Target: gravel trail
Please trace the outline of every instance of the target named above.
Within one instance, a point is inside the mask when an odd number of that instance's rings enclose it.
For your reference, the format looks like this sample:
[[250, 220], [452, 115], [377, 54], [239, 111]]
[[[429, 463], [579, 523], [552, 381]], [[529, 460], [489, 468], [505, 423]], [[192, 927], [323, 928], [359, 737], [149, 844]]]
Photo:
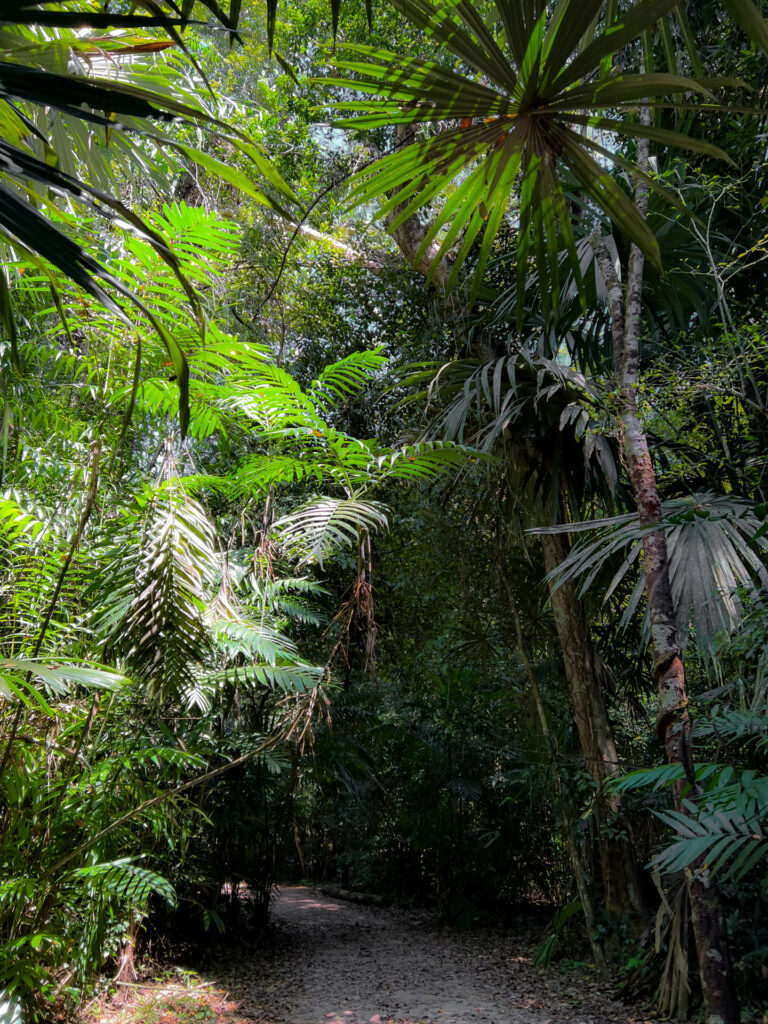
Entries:
[[269, 942], [231, 941], [189, 971], [180, 967], [164, 978], [154, 977], [121, 989], [111, 1001], [94, 1000], [79, 1024], [304, 1024], [652, 1024], [642, 1012], [614, 1001], [587, 976], [564, 975], [553, 968], [534, 967], [526, 940], [499, 930], [457, 931], [433, 926], [424, 915], [363, 905], [329, 897], [310, 887], [284, 887], [276, 894]]
[[251, 968], [255, 973], [247, 978], [242, 957], [233, 962], [224, 982], [233, 998], [240, 999], [240, 1008], [260, 1024], [533, 1024], [643, 1024], [645, 1017], [608, 997], [590, 981], [559, 975], [556, 971], [532, 966], [529, 952], [521, 951], [519, 940], [499, 932], [461, 932], [434, 928], [417, 915], [333, 899], [305, 886], [281, 888], [272, 911], [281, 954]]

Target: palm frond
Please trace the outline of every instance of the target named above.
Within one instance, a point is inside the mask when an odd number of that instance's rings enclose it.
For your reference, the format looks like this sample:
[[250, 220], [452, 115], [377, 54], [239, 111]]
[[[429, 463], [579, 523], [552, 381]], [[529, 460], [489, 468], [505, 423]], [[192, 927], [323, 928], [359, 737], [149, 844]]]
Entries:
[[[755, 582], [768, 589], [768, 571], [760, 552], [768, 551], [768, 540], [759, 533], [763, 522], [754, 514], [752, 503], [733, 497], [705, 493], [662, 503], [662, 524], [667, 540], [670, 580], [680, 636], [687, 636], [692, 619], [698, 639], [706, 651], [719, 632], [731, 633], [741, 621], [742, 607], [738, 589], [752, 587]], [[537, 528], [533, 533], [571, 532], [596, 532], [595, 538], [576, 545], [566, 560], [551, 577], [557, 586], [570, 580], [579, 580], [582, 594], [609, 568], [613, 575], [605, 590], [605, 600], [609, 599], [619, 585], [632, 573], [642, 549], [644, 530], [634, 512], [625, 515], [553, 528]], [[640, 606], [644, 583], [639, 577], [622, 617], [625, 626]]]
[[366, 350], [352, 353], [340, 361], [325, 366], [321, 374], [309, 387], [308, 393], [322, 408], [335, 408], [339, 403], [360, 392], [387, 363], [387, 357], [382, 355], [382, 346], [372, 350]]
[[355, 499], [339, 499], [321, 496], [306, 503], [292, 513], [276, 521], [273, 528], [276, 539], [299, 560], [299, 564], [316, 561], [319, 565], [336, 550], [359, 544], [362, 531], [372, 533], [389, 528], [386, 507], [378, 502]]
[[64, 875], [59, 883], [63, 886], [73, 885], [81, 892], [84, 884], [96, 895], [116, 898], [127, 903], [134, 908], [144, 909], [151, 895], [155, 892], [173, 906], [176, 902], [176, 895], [172, 886], [168, 881], [156, 872], [125, 859], [104, 863], [99, 863], [78, 868]]
[[[355, 114], [336, 123], [357, 129], [396, 125], [440, 125], [440, 129], [367, 167], [357, 175], [351, 196], [354, 205], [378, 201], [379, 216], [393, 215], [392, 228], [441, 197], [442, 201], [421, 248], [420, 258], [432, 247], [436, 263], [458, 245], [450, 283], [454, 281], [475, 240], [480, 239], [473, 280], [473, 295], [477, 291], [495, 239], [505, 220], [517, 220], [519, 293], [523, 294], [530, 256], [537, 267], [543, 303], [558, 290], [563, 252], [570, 272], [579, 274], [574, 235], [560, 164], [570, 171], [576, 189], [590, 197], [598, 210], [660, 269], [660, 256], [655, 237], [608, 168], [612, 161], [628, 167], [614, 146], [601, 147], [601, 163], [591, 154], [592, 136], [602, 131], [634, 138], [641, 129], [631, 113], [638, 105], [685, 92], [713, 106], [713, 94], [697, 80], [666, 73], [613, 73], [605, 61], [675, 9], [674, 0], [639, 0], [614, 24], [604, 17], [595, 36], [601, 5], [594, 3], [528, 6], [498, 0], [485, 21], [471, 1], [442, 6], [423, 0], [397, 0], [407, 19], [435, 38], [445, 52], [471, 70], [463, 74], [432, 60], [404, 56], [372, 46], [340, 45], [334, 63], [342, 74], [323, 81], [342, 92], [335, 107]], [[664, 146], [687, 149], [727, 160], [727, 155], [710, 141], [654, 127], [643, 135]], [[516, 215], [508, 203], [513, 189], [521, 184]], [[677, 199], [652, 178], [652, 186], [679, 207]], [[371, 98], [347, 100], [350, 93]], [[507, 52], [497, 40], [506, 39]]]
[[[99, 79], [88, 73], [77, 73], [78, 59], [68, 66], [68, 54], [88, 55], [83, 29], [154, 25], [168, 32], [170, 44], [186, 49], [178, 29], [189, 23], [190, 8], [162, 2], [143, 4], [147, 13], [60, 9], [59, 4], [11, 5], [5, 15], [3, 58], [0, 62], [0, 95], [5, 101], [0, 117], [0, 233], [14, 250], [56, 268], [127, 325], [132, 319], [120, 303], [122, 299], [146, 316], [166, 346], [174, 368], [180, 395], [179, 410], [183, 434], [187, 426], [189, 373], [184, 352], [131, 288], [96, 256], [77, 227], [77, 218], [57, 214], [57, 198], [142, 237], [175, 273], [195, 314], [200, 314], [199, 293], [187, 279], [165, 238], [105, 188], [93, 183], [111, 176], [104, 168], [114, 162], [111, 154], [131, 154], [144, 169], [153, 162], [133, 144], [132, 136], [142, 134], [156, 145], [176, 152], [255, 199], [283, 210], [251, 178], [268, 181], [268, 189], [294, 204], [290, 188], [253, 143], [189, 97], [179, 98], [180, 89], [135, 84], [124, 75]], [[185, 119], [220, 132], [255, 170], [251, 177], [199, 149], [150, 127], [152, 123]], [[240, 5], [234, 4], [230, 15], [211, 0], [205, 5], [226, 29], [233, 32]], [[112, 137], [113, 149], [93, 144], [95, 129]], [[10, 291], [4, 290], [4, 317], [9, 323]], [[110, 48], [110, 39], [96, 36], [102, 54]], [[150, 54], [159, 52], [149, 40]], [[58, 33], [50, 40], [51, 27]]]
[[321, 683], [325, 672], [324, 668], [301, 663], [287, 665], [249, 665], [205, 674], [205, 679], [216, 684], [225, 684], [249, 685], [286, 694], [302, 694], [310, 692]]
[[369, 464], [368, 470], [371, 475], [371, 482], [380, 485], [390, 479], [415, 480], [433, 480], [445, 473], [457, 473], [485, 456], [473, 448], [458, 444], [450, 440], [423, 440], [374, 457]]
[[282, 663], [295, 663], [299, 656], [295, 643], [271, 623], [243, 618], [236, 620], [214, 620], [211, 624], [218, 648], [225, 653], [229, 660], [234, 661], [239, 655], [248, 662], [258, 661], [267, 666], [276, 666]]
[[[595, 415], [596, 397], [583, 375], [554, 360], [518, 352], [485, 361], [470, 359], [455, 360], [439, 368], [432, 366], [412, 372], [403, 383], [429, 386], [418, 395], [436, 406], [429, 433], [457, 440], [466, 460], [479, 459], [501, 450], [502, 444], [519, 468], [525, 467], [525, 482], [532, 481], [535, 492], [557, 489], [557, 480], [567, 477], [572, 496], [598, 492], [611, 502], [618, 482], [617, 458], [611, 441], [605, 436]], [[461, 447], [465, 442], [480, 451]]]
[[154, 692], [165, 697], [194, 689], [196, 666], [202, 665], [210, 649], [210, 636], [205, 620], [206, 596], [214, 581], [214, 567], [218, 564], [212, 529], [201, 506], [182, 491], [176, 482], [164, 483], [144, 498], [144, 506], [132, 515], [127, 538], [111, 556], [119, 559], [112, 572], [107, 574], [94, 621], [94, 627], [107, 636], [107, 650], [122, 657], [132, 673]]
[[768, 815], [768, 777], [752, 771], [743, 771], [737, 782], [710, 791], [697, 806], [684, 801], [684, 809], [654, 813], [676, 833], [672, 843], [654, 857], [652, 864], [660, 870], [671, 873], [703, 863], [699, 869], [737, 883], [768, 855], [768, 839], [762, 826]]

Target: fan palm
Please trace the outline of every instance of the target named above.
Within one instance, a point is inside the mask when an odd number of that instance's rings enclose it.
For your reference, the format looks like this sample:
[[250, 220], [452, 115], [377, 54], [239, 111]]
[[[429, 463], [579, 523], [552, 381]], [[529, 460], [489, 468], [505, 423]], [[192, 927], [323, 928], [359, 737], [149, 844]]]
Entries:
[[713, 143], [653, 125], [641, 125], [636, 115], [638, 104], [695, 95], [703, 106], [715, 105], [714, 86], [737, 84], [651, 72], [627, 73], [611, 70], [611, 59], [652, 25], [678, 7], [676, 0], [640, 0], [622, 14], [600, 0], [547, 4], [542, 0], [493, 0], [487, 18], [471, 0], [439, 5], [427, 0], [393, 0], [410, 21], [434, 39], [458, 70], [436, 61], [401, 55], [373, 47], [341, 45], [334, 65], [349, 75], [324, 79], [328, 85], [373, 95], [371, 99], [339, 99], [336, 105], [357, 115], [337, 123], [358, 129], [400, 125], [436, 126], [438, 130], [377, 161], [358, 175], [352, 195], [355, 204], [381, 200], [377, 213], [390, 216], [390, 230], [439, 197], [445, 199], [423, 240], [420, 255], [434, 250], [433, 271], [450, 250], [459, 249], [448, 284], [454, 283], [470, 250], [479, 238], [473, 288], [477, 290], [494, 241], [506, 217], [513, 188], [519, 184], [517, 273], [518, 316], [522, 308], [530, 257], [534, 257], [545, 311], [558, 291], [563, 263], [581, 281], [569, 190], [590, 198], [600, 212], [644, 252], [652, 265], [661, 269], [659, 246], [653, 232], [609, 169], [610, 164], [640, 177], [678, 207], [680, 203], [655, 180], [625, 159], [613, 144], [614, 135], [639, 138], [728, 160]]
[[[768, 551], [768, 541], [760, 534], [761, 522], [750, 503], [730, 495], [725, 496], [708, 493], [664, 502], [662, 506], [669, 561], [670, 580], [679, 636], [685, 638], [693, 618], [697, 641], [706, 653], [718, 634], [732, 632], [741, 624], [743, 613], [739, 590], [752, 587], [756, 581], [763, 587], [768, 587], [768, 572], [758, 552]], [[557, 570], [553, 578], [562, 582], [580, 579], [582, 595], [617, 555], [623, 556], [605, 592], [606, 601], [637, 564], [646, 527], [641, 526], [637, 513], [633, 512], [609, 518], [571, 524], [567, 527], [539, 528], [537, 533], [570, 532], [595, 532], [596, 536], [574, 548]], [[639, 577], [622, 615], [622, 625], [626, 625], [638, 609], [643, 593], [644, 579]]]

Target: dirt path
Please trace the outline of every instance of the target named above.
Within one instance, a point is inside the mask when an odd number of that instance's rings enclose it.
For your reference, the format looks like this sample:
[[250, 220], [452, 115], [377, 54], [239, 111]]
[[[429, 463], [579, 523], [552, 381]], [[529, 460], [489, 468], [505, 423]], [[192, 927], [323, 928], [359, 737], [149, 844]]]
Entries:
[[[605, 996], [592, 984], [559, 975], [554, 970], [534, 967], [529, 956], [522, 955], [514, 939], [486, 932], [457, 932], [433, 928], [406, 912], [367, 907], [325, 897], [312, 888], [294, 887], [281, 889], [273, 910], [275, 924], [287, 947], [261, 985], [252, 986], [240, 1006], [262, 1024], [415, 1024], [423, 1022], [446, 1024], [625, 1024], [644, 1020]], [[233, 999], [242, 991], [242, 963], [226, 981]]]
[[176, 977], [143, 982], [122, 990], [109, 1006], [95, 1009], [83, 1019], [88, 1024], [369, 1024], [650, 1024], [640, 1013], [610, 999], [588, 979], [563, 975], [554, 969], [535, 967], [520, 938], [493, 931], [458, 932], [430, 926], [423, 917], [403, 911], [373, 908], [323, 896], [315, 889], [288, 886], [278, 893], [273, 912], [272, 946], [228, 947], [202, 970], [176, 969]]

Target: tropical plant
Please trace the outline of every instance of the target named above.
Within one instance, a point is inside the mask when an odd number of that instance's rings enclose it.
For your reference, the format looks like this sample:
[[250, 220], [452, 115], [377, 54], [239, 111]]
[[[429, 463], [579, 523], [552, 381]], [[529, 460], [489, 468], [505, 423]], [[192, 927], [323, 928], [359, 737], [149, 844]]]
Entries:
[[[445, 438], [465, 439], [502, 456], [503, 478], [493, 486], [501, 489], [499, 516], [505, 523], [503, 548], [515, 543], [521, 522], [578, 520], [587, 504], [611, 507], [617, 497], [618, 471], [615, 445], [605, 434], [599, 406], [599, 390], [573, 369], [545, 357], [532, 358], [525, 349], [485, 361], [463, 358], [439, 367], [421, 368], [408, 379], [413, 383], [429, 382], [429, 387], [416, 398], [427, 398], [433, 415], [430, 430]], [[620, 932], [640, 930], [647, 913], [630, 835], [630, 824], [619, 799], [605, 794], [605, 781], [619, 772], [619, 758], [604, 688], [612, 672], [593, 640], [585, 606], [574, 585], [559, 589], [547, 582], [569, 693], [586, 768], [594, 787], [589, 795], [590, 813], [595, 816], [606, 927], [598, 931], [597, 916], [568, 818], [574, 812], [565, 797], [557, 801], [565, 817], [563, 832], [570, 845], [570, 857], [579, 885], [579, 901], [598, 964], [617, 956]], [[507, 578], [505, 552], [501, 561], [505, 609], [509, 612], [546, 743], [552, 750], [552, 767], [558, 792], [566, 789], [558, 774], [555, 737], [546, 716], [530, 652], [532, 642], [523, 632], [513, 580]], [[552, 571], [568, 553], [568, 541], [555, 530], [541, 533], [545, 570]]]
[[[539, 291], [546, 315], [557, 306], [564, 263], [581, 286], [581, 262], [577, 250], [571, 194], [588, 196], [602, 216], [639, 247], [657, 269], [662, 269], [658, 240], [617, 180], [605, 169], [608, 162], [637, 177], [677, 207], [677, 199], [663, 184], [627, 160], [609, 140], [615, 134], [729, 159], [710, 142], [654, 125], [642, 125], [631, 115], [641, 101], [653, 102], [684, 93], [701, 97], [703, 106], [717, 106], [712, 89], [734, 83], [702, 82], [670, 73], [614, 69], [613, 58], [672, 10], [685, 26], [685, 11], [672, 0], [641, 0], [623, 11], [600, 0], [576, 6], [564, 0], [552, 8], [539, 1], [494, 3], [488, 20], [469, 2], [444, 7], [420, 0], [407, 0], [396, 5], [460, 67], [363, 46], [341, 47], [334, 64], [352, 76], [326, 79], [326, 84], [383, 98], [337, 101], [335, 105], [358, 113], [338, 124], [355, 129], [401, 125], [433, 125], [439, 130], [374, 163], [358, 174], [351, 200], [359, 205], [386, 196], [377, 209], [380, 216], [392, 213], [390, 231], [440, 196], [446, 199], [422, 240], [420, 257], [436, 242], [433, 266], [458, 245], [449, 284], [455, 282], [477, 238], [481, 239], [475, 261], [473, 291], [478, 292], [495, 237], [506, 220], [514, 187], [521, 181], [517, 211], [517, 312], [522, 315], [530, 255], [535, 260]], [[595, 222], [589, 219], [576, 228], [589, 234]]]
[[[250, 792], [263, 793], [282, 766], [276, 737], [294, 729], [324, 682], [324, 673], [303, 660], [257, 587], [252, 612], [238, 600], [203, 509], [183, 492], [167, 457], [159, 485], [118, 513], [97, 540], [80, 530], [79, 586], [86, 588], [89, 610], [78, 609], [79, 593], [62, 586], [60, 555], [71, 547], [13, 502], [5, 502], [5, 521], [11, 526], [7, 564], [23, 588], [26, 573], [55, 576], [43, 591], [47, 608], [30, 644], [35, 605], [21, 618], [15, 601], [2, 605], [2, 643], [17, 654], [0, 659], [4, 743], [0, 759], [3, 788], [1, 855], [4, 883], [0, 905], [0, 983], [11, 1004], [22, 1003], [33, 1019], [48, 1019], [47, 1000], [81, 997], [107, 957], [119, 958], [121, 979], [130, 979], [133, 947], [153, 893], [169, 903], [190, 901], [190, 891], [204, 884], [217, 895], [224, 880], [216, 869], [215, 825], [203, 825], [183, 793], [230, 770], [239, 771]], [[230, 839], [230, 866], [256, 890], [272, 884], [270, 871], [241, 857], [235, 869], [235, 847]], [[135, 682], [86, 658], [97, 644], [102, 654], [133, 674]], [[213, 813], [229, 793], [216, 780], [207, 790]], [[54, 547], [50, 566], [32, 556], [39, 543]], [[209, 919], [216, 914], [214, 905], [200, 908]], [[36, 808], [34, 827], [27, 819], [30, 805]], [[116, 690], [105, 702], [97, 689]], [[35, 656], [43, 643], [50, 657]]]
[[[177, 377], [183, 431], [188, 419], [188, 367], [181, 346], [128, 283], [102, 260], [105, 247], [95, 245], [83, 220], [83, 210], [132, 233], [151, 246], [177, 276], [192, 310], [200, 317], [199, 295], [183, 273], [165, 237], [108, 189], [114, 162], [134, 164], [157, 178], [159, 161], [165, 181], [168, 175], [167, 154], [199, 165], [266, 205], [277, 205], [242, 172], [153, 123], [185, 120], [217, 130], [252, 166], [256, 177], [266, 177], [290, 203], [295, 197], [258, 148], [199, 103], [171, 62], [156, 70], [156, 62], [168, 47], [186, 50], [181, 32], [191, 23], [192, 8], [150, 4], [127, 13], [85, 7], [61, 10], [57, 4], [11, 4], [5, 18], [5, 42], [0, 72], [5, 103], [0, 129], [3, 183], [0, 187], [0, 230], [12, 259], [33, 256], [57, 291], [51, 265], [94, 297], [127, 327], [132, 320], [116, 298], [125, 299], [150, 320], [166, 347]], [[8, 277], [0, 279], [0, 307], [14, 365], [22, 369]], [[230, 17], [212, 0], [204, 5], [234, 39], [239, 5], [233, 5]], [[135, 143], [135, 134], [142, 134], [149, 152]]]
[[[639, 97], [640, 53], [628, 44], [604, 55], [594, 78], [557, 89], [560, 70], [550, 73], [551, 104], [541, 116], [525, 103], [578, 21], [608, 48], [611, 28], [664, 5], [496, 3], [487, 26], [471, 19], [478, 6], [402, 2], [418, 19], [401, 31], [386, 11], [373, 29], [381, 48], [339, 51], [372, 88], [379, 75], [397, 77], [386, 102], [400, 116], [425, 118], [438, 108], [409, 106], [422, 79], [438, 103], [457, 77], [521, 116], [461, 127], [463, 115], [425, 124], [418, 146], [456, 145], [456, 181], [394, 228], [395, 243], [418, 273], [437, 253], [483, 181], [514, 166], [501, 131], [526, 138], [571, 132], [631, 205], [626, 175], [636, 165], [661, 184], [648, 198], [647, 234], [657, 236], [665, 277], [648, 268], [620, 230], [602, 240], [592, 233], [602, 215], [559, 154], [537, 194], [526, 142], [492, 243], [496, 206], [463, 253], [468, 274], [488, 255], [475, 309], [425, 288], [392, 260], [392, 240], [359, 231], [330, 193], [314, 209], [320, 231], [261, 203], [245, 207], [213, 182], [209, 154], [248, 168], [248, 153], [205, 134], [225, 130], [208, 120], [136, 121], [118, 112], [109, 126], [83, 120], [96, 106], [53, 112], [26, 102], [24, 114], [61, 153], [57, 170], [123, 201], [174, 252], [175, 266], [141, 230], [105, 230], [102, 215], [34, 184], [42, 214], [143, 301], [147, 313], [95, 279], [130, 316], [131, 326], [18, 243], [6, 265], [14, 319], [3, 319], [0, 532], [0, 866], [0, 1007], [22, 999], [29, 1017], [52, 1018], [55, 994], [77, 1001], [103, 969], [128, 982], [146, 936], [216, 939], [219, 929], [265, 921], [274, 875], [322, 878], [426, 901], [454, 923], [581, 904], [598, 967], [603, 949], [638, 966], [648, 984], [665, 954], [660, 995], [665, 1012], [685, 1013], [688, 911], [709, 903], [709, 879], [724, 889], [738, 985], [762, 998], [765, 829], [765, 619], [759, 585], [764, 573], [763, 475], [764, 366], [759, 266], [735, 274], [763, 252], [762, 176], [745, 172], [723, 198], [707, 152], [692, 179], [682, 158], [646, 164], [641, 119], [628, 107], [580, 108], [600, 84]], [[30, 47], [47, 60], [66, 49], [72, 65], [38, 69], [156, 91], [223, 121], [240, 108], [202, 91], [195, 61], [215, 55], [211, 79], [255, 101], [237, 125], [259, 135], [302, 198], [366, 159], [309, 120], [315, 93], [302, 33], [323, 21], [325, 0], [286, 15], [281, 75], [267, 60], [259, 19], [244, 10], [243, 28], [256, 30], [229, 70], [213, 31], [196, 41], [191, 23], [170, 40], [160, 24], [83, 31], [38, 20], [73, 13], [77, 5], [28, 5]], [[606, 782], [625, 764], [658, 764], [647, 723], [651, 667], [637, 615], [620, 629], [622, 612], [643, 603], [635, 572], [648, 528], [632, 513], [611, 527], [612, 502], [628, 508], [625, 396], [636, 385], [663, 497], [660, 531], [669, 541], [676, 626], [698, 634], [687, 650], [688, 700], [663, 721], [689, 758], [650, 770], [663, 788]], [[721, 47], [705, 23], [718, 4], [681, 5], [706, 43], [707, 69], [674, 13], [649, 16], [643, 64], [694, 78], [709, 95], [653, 94], [653, 125], [760, 154], [760, 142], [716, 105], [707, 73], [751, 78], [759, 60], [732, 27]], [[654, 940], [629, 950], [636, 918], [613, 911], [627, 853], [653, 864], [660, 906]], [[379, 395], [388, 365], [420, 360], [434, 425], [424, 441], [400, 386]], [[442, 45], [453, 26], [485, 56], [505, 55], [519, 92]], [[391, 223], [451, 167], [439, 164], [392, 187]], [[635, 378], [608, 381], [620, 307], [639, 361]], [[566, 535], [547, 531], [532, 543], [522, 528], [588, 516], [600, 518], [569, 561]], [[189, 371], [189, 430], [180, 445], [178, 421], [187, 419], [174, 365], [151, 317], [182, 351]], [[447, 281], [480, 206], [442, 254], [433, 282]], [[194, 19], [189, 5], [91, 14]], [[543, 572], [580, 560], [586, 575], [541, 587]], [[575, 273], [558, 211], [567, 203], [582, 279]], [[574, 122], [591, 115], [630, 125], [630, 137]], [[413, 52], [429, 60], [386, 68], [374, 53]], [[609, 602], [578, 581], [617, 578]], [[178, 186], [168, 184], [177, 159], [199, 163]], [[442, 222], [415, 263], [431, 224], [419, 215], [431, 205]], [[641, 221], [647, 180], [640, 174], [633, 199]], [[380, 152], [390, 138], [383, 119], [370, 138]], [[723, 559], [721, 578], [704, 572], [713, 552]], [[564, 75], [582, 59], [575, 49], [560, 60]], [[614, 553], [600, 570], [602, 530]], [[512, 52], [521, 39], [538, 71]], [[702, 222], [669, 204], [671, 190]], [[531, 215], [520, 225], [519, 182]], [[365, 33], [362, 4], [349, 31]], [[594, 151], [617, 148], [623, 167]], [[397, 144], [408, 143], [409, 124], [397, 124]], [[143, 166], [153, 194], [129, 171]], [[427, 17], [439, 35], [418, 38]], [[525, 233], [521, 274], [515, 243]], [[469, 145], [487, 129], [487, 149]]]
[[[715, 638], [738, 630], [742, 620], [742, 593], [756, 584], [765, 589], [768, 585], [768, 573], [760, 553], [768, 550], [761, 519], [755, 514], [753, 504], [740, 499], [708, 493], [665, 501], [662, 505], [662, 524], [666, 537], [671, 585], [679, 636], [686, 637], [692, 623], [696, 640], [704, 651], [714, 652]], [[644, 533], [650, 528], [641, 526], [636, 512], [580, 523], [560, 529], [572, 533], [597, 532], [595, 538], [577, 545], [552, 576], [556, 586], [567, 580], [580, 580], [582, 595], [609, 566], [614, 575], [603, 589], [604, 599], [608, 601], [637, 563]], [[645, 581], [640, 577], [636, 582], [623, 611], [621, 622], [625, 626], [641, 605]], [[553, 532], [556, 528], [535, 528], [536, 533]]]
[[[402, 10], [441, 44], [444, 52], [476, 69], [472, 80], [436, 62], [362, 49], [359, 60], [340, 61], [355, 76], [332, 80], [340, 87], [381, 95], [384, 99], [340, 105], [371, 112], [342, 123], [359, 127], [461, 120], [458, 125], [390, 156], [364, 175], [355, 197], [359, 202], [389, 193], [380, 209], [394, 211], [397, 225], [444, 191], [448, 183], [467, 170], [426, 233], [421, 251], [441, 236], [434, 263], [445, 256], [461, 235], [453, 280], [482, 231], [474, 287], [475, 295], [494, 239], [505, 217], [511, 190], [521, 172], [517, 245], [517, 299], [519, 324], [532, 249], [546, 322], [558, 302], [561, 260], [570, 268], [580, 292], [580, 269], [572, 216], [558, 169], [564, 166], [579, 194], [586, 195], [630, 244], [624, 281], [606, 242], [588, 215], [576, 221], [589, 238], [607, 290], [616, 391], [615, 416], [641, 523], [649, 528], [643, 538], [645, 577], [652, 627], [655, 675], [661, 699], [658, 730], [670, 760], [690, 761], [685, 677], [676, 625], [657, 483], [637, 400], [643, 278], [646, 259], [660, 270], [659, 248], [647, 222], [649, 193], [665, 191], [650, 173], [650, 142], [717, 155], [708, 144], [657, 126], [652, 115], [660, 97], [671, 97], [673, 107], [682, 111], [681, 93], [709, 92], [707, 103], [718, 105], [706, 84], [650, 70], [650, 47], [629, 62], [630, 71], [614, 71], [612, 57], [679, 5], [638, 2], [622, 12], [609, 5], [601, 22], [602, 3], [584, 5], [523, 3], [494, 5], [492, 21], [511, 50], [514, 64], [507, 59], [487, 23], [471, 3], [447, 7], [407, 2]], [[689, 881], [698, 956], [708, 1013], [713, 1020], [738, 1020], [722, 909], [699, 874]], [[590, 135], [591, 128], [638, 139], [634, 165]], [[634, 179], [633, 201], [592, 153], [628, 171]], [[621, 110], [627, 104], [640, 105], [639, 121], [603, 116], [607, 110]], [[739, 16], [754, 15], [762, 38], [767, 29], [752, 5], [739, 5]], [[583, 137], [574, 132], [572, 124], [587, 129]], [[733, 81], [707, 84], [733, 88]]]
[[[766, 719], [764, 661], [760, 655], [756, 675], [747, 681], [740, 675], [701, 695], [695, 703], [695, 736], [698, 747], [719, 761], [699, 760], [692, 773], [678, 763], [630, 772], [614, 783], [616, 790], [626, 792], [640, 788], [659, 793], [676, 787], [683, 790], [684, 811], [654, 808], [654, 812], [669, 828], [673, 840], [656, 853], [652, 863], [657, 870], [670, 874], [684, 870], [697, 871], [706, 870], [728, 882], [739, 883], [763, 861], [768, 853], [765, 825], [768, 814], [768, 781], [763, 770], [768, 744], [768, 723]], [[741, 633], [760, 642], [764, 620], [759, 603], [753, 610], [751, 621], [744, 621]], [[719, 648], [728, 646], [728, 636], [720, 633]]]
[[[134, 759], [100, 747], [101, 732], [94, 727], [105, 689], [109, 707], [126, 680], [113, 671], [76, 662], [69, 665], [17, 658], [4, 660], [2, 678], [4, 737], [2, 781], [3, 827], [0, 855], [4, 867], [1, 894], [0, 984], [8, 997], [25, 1005], [36, 1020], [46, 1000], [81, 991], [93, 968], [113, 946], [123, 920], [144, 909], [152, 891], [172, 900], [173, 890], [157, 873], [141, 864], [130, 829], [110, 827], [111, 819], [118, 817], [128, 794], [134, 799], [154, 790], [145, 770], [150, 756], [158, 766], [164, 763], [166, 751], [136, 751]], [[24, 708], [24, 729], [15, 731], [11, 720]], [[167, 759], [179, 764], [185, 755], [167, 751]], [[35, 807], [34, 823], [30, 820], [29, 807]], [[78, 691], [89, 694], [78, 701]]]

